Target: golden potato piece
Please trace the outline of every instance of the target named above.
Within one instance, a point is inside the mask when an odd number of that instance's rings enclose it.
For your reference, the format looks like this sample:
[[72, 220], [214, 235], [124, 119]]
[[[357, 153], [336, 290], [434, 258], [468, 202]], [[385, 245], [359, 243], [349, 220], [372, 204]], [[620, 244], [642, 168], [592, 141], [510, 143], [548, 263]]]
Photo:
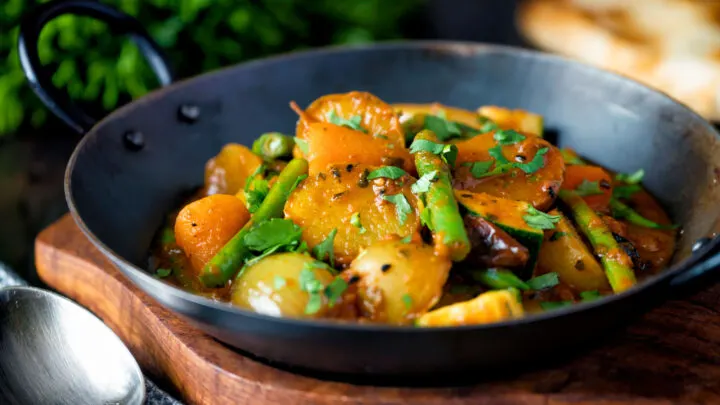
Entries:
[[361, 310], [365, 318], [378, 322], [397, 324], [406, 324], [428, 311], [440, 298], [452, 264], [449, 258], [436, 255], [432, 246], [415, 243], [404, 243], [402, 240], [378, 242], [363, 250], [353, 262], [347, 272], [358, 277], [357, 288]]
[[523, 306], [516, 293], [509, 290], [498, 290], [486, 292], [471, 300], [450, 305], [428, 312], [417, 320], [416, 325], [423, 327], [433, 327], [456, 326], [493, 323], [522, 317], [524, 313]]
[[[414, 179], [407, 174], [394, 181], [384, 177], [368, 181], [368, 175], [376, 168], [372, 166], [347, 164], [342, 166], [331, 166], [329, 170], [312, 175], [301, 183], [288, 199], [284, 210], [285, 216], [303, 229], [303, 239], [311, 249], [324, 241], [333, 230], [338, 229], [333, 244], [336, 264], [347, 265], [356, 257], [362, 248], [393, 235], [401, 237], [418, 235], [420, 228], [419, 214], [417, 199], [409, 190]], [[397, 204], [387, 199], [398, 201]]]
[[234, 196], [221, 194], [215, 194], [195, 201], [185, 206], [177, 215], [174, 228], [177, 245], [182, 248], [189, 260], [194, 271], [198, 272], [240, 229], [250, 219], [250, 215], [243, 202]]
[[262, 163], [262, 159], [245, 146], [238, 144], [231, 143], [224, 146], [218, 155], [209, 160], [206, 165], [205, 172], [205, 186], [207, 195], [218, 194], [235, 194], [245, 186], [246, 181], [257, 169]]

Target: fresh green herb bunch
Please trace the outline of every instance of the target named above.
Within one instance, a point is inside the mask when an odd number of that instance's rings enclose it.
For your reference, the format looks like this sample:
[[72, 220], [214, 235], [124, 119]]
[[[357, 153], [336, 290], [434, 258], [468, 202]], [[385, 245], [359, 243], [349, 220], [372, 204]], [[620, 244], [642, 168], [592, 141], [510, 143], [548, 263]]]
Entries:
[[[424, 0], [342, 0], [104, 0], [110, 4], [139, 19], [165, 51], [173, 65], [177, 77], [186, 77], [242, 61], [276, 53], [329, 44], [359, 43], [402, 37], [413, 12], [419, 10]], [[157, 85], [151, 72], [136, 48], [130, 41], [111, 33], [105, 24], [90, 18], [64, 15], [49, 23], [41, 34], [38, 48], [41, 61], [54, 71], [53, 82], [95, 115], [103, 114], [132, 99], [141, 96]], [[0, 5], [0, 27], [13, 28], [0, 31], [0, 54], [6, 57], [0, 66], [0, 135], [12, 133], [22, 126], [40, 127], [45, 121], [48, 113], [26, 84], [20, 67], [16, 48], [19, 23], [22, 15], [44, 1], [4, 0]]]

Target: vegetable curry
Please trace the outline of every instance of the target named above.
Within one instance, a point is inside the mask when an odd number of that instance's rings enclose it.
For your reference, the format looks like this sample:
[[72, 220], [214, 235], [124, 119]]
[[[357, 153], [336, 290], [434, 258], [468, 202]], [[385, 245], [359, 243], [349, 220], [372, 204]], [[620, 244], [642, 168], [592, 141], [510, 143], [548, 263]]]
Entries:
[[295, 134], [264, 133], [249, 147], [228, 143], [206, 165], [204, 186], [180, 209], [169, 214], [153, 245], [149, 267], [156, 276], [197, 294], [271, 316], [437, 327], [501, 322], [622, 292], [666, 266], [675, 248], [676, 228], [656, 200], [642, 188], [643, 169], [633, 173], [613, 173], [543, 139], [543, 117], [527, 111], [485, 105], [473, 111], [437, 104], [389, 104], [366, 92], [324, 95], [303, 109], [293, 102], [290, 106], [299, 116]]

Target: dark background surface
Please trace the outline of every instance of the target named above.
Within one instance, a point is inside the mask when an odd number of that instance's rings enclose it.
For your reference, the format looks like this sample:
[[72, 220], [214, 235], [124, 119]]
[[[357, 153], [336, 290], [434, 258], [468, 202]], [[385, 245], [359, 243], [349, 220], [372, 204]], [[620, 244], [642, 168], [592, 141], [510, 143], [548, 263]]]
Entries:
[[[62, 186], [65, 164], [80, 136], [67, 129], [61, 122], [48, 114], [48, 118], [42, 126], [22, 128], [0, 138], [0, 217], [2, 221], [0, 228], [0, 261], [7, 263], [32, 284], [39, 284], [33, 265], [33, 239], [39, 231], [67, 211], [63, 195]], [[466, 40], [524, 46], [515, 29], [514, 16], [516, 1], [506, 0], [431, 0], [413, 9], [411, 20], [404, 23], [399, 36], [405, 38]], [[0, 55], [0, 59], [16, 57], [16, 55]], [[99, 100], [90, 100], [89, 105], [100, 104]], [[13, 28], [3, 25], [2, 29]]]

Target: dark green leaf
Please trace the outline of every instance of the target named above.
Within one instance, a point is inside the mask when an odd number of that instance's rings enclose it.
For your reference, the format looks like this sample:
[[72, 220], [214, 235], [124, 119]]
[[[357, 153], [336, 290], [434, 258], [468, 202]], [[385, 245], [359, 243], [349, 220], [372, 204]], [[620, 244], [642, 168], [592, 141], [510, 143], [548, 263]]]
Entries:
[[334, 239], [337, 233], [337, 229], [333, 229], [328, 235], [324, 241], [317, 245], [313, 249], [313, 253], [316, 258], [323, 261], [327, 259], [329, 261], [330, 265], [334, 267]]
[[538, 210], [531, 206], [529, 206], [527, 210], [527, 214], [522, 217], [528, 225], [534, 228], [543, 230], [548, 229], [554, 229], [557, 222], [561, 219], [561, 215], [551, 215]]
[[440, 141], [446, 141], [455, 138], [459, 138], [462, 136], [462, 132], [457, 123], [447, 120], [442, 117], [434, 115], [426, 115], [424, 123], [424, 129], [431, 130], [437, 136]]
[[490, 119], [484, 116], [479, 116], [478, 119], [479, 123], [481, 124], [480, 133], [485, 133], [493, 131], [499, 129], [499, 126], [494, 122]]
[[645, 173], [643, 169], [640, 169], [635, 172], [630, 174], [620, 173], [616, 174], [616, 180], [619, 181], [624, 182], [628, 184], [639, 184], [643, 178]]
[[543, 310], [548, 311], [557, 309], [569, 306], [573, 304], [573, 302], [571, 301], [557, 301], [553, 302], [541, 302], [540, 305]]
[[314, 271], [314, 267], [312, 265], [308, 266], [311, 263], [306, 263], [306, 265], [301, 271], [299, 275], [298, 280], [299, 286], [301, 290], [312, 294], [321, 292], [324, 288], [324, 286], [316, 277]]
[[588, 181], [587, 179], [583, 179], [583, 180], [576, 188], [576, 193], [581, 196], [599, 195], [603, 194], [603, 192], [599, 185], [599, 181]]
[[325, 294], [328, 299], [329, 305], [331, 307], [333, 307], [336, 301], [341, 298], [342, 294], [347, 290], [348, 285], [346, 281], [338, 277], [333, 280], [325, 289]]
[[558, 273], [554, 272], [550, 272], [533, 278], [527, 281], [527, 285], [534, 290], [543, 290], [551, 288], [559, 284], [559, 280]]
[[174, 231], [173, 229], [169, 227], [165, 227], [162, 231], [161, 236], [161, 243], [165, 245], [174, 243], [176, 242], [175, 237]]
[[367, 130], [361, 127], [362, 117], [358, 115], [353, 116], [349, 119], [345, 119], [341, 117], [336, 114], [335, 110], [331, 110], [328, 116], [328, 121], [335, 125], [347, 127], [351, 129], [367, 133]]
[[409, 203], [403, 193], [399, 193], [394, 195], [383, 195], [383, 199], [392, 203], [395, 205], [397, 214], [401, 224], [405, 223], [407, 219], [407, 215], [412, 212], [412, 207]]
[[492, 289], [499, 289], [516, 288], [522, 290], [527, 290], [531, 288], [513, 273], [509, 270], [497, 269], [487, 269], [489, 270], [476, 271], [472, 273], [473, 279]]
[[168, 277], [171, 273], [172, 275], [172, 270], [167, 268], [158, 268], [155, 273], [155, 275], [159, 278], [163, 278]]
[[407, 309], [411, 309], [413, 304], [413, 300], [410, 294], [407, 293], [402, 296], [402, 300], [406, 308]]
[[273, 218], [256, 224], [244, 237], [242, 242], [250, 249], [256, 251], [262, 251], [272, 248], [276, 246], [295, 245], [299, 243], [302, 233], [302, 229], [290, 220], [286, 219]]
[[488, 161], [481, 161], [473, 162], [471, 165], [470, 171], [473, 177], [478, 178], [482, 178], [487, 174], [494, 163], [493, 159]]
[[424, 152], [428, 152], [437, 155], [441, 155], [445, 146], [446, 145], [422, 139], [415, 139], [412, 143], [410, 147], [410, 153]]
[[641, 186], [636, 184], [631, 184], [633, 185], [615, 186], [612, 193], [614, 198], [623, 199], [628, 199], [632, 197], [635, 193], [642, 190]]
[[305, 314], [311, 315], [317, 313], [322, 307], [323, 302], [321, 294], [317, 293], [309, 294], [309, 298], [305, 310]]
[[499, 145], [511, 145], [517, 143], [526, 139], [525, 136], [513, 130], [505, 130], [499, 129], [492, 135]]
[[449, 168], [453, 168], [458, 154], [458, 149], [456, 145], [452, 144], [448, 144], [443, 147], [441, 154], [441, 157], [447, 164]]
[[250, 213], [254, 213], [259, 207], [267, 196], [270, 188], [267, 180], [261, 177], [266, 170], [266, 166], [263, 164], [258, 167], [251, 175], [246, 183], [244, 190], [247, 208]]
[[502, 152], [502, 146], [498, 145], [494, 147], [489, 149], [489, 153], [491, 157], [493, 157], [498, 164], [507, 164], [511, 162], [506, 158], [505, 157]]
[[407, 236], [401, 239], [401, 243], [407, 244], [411, 243], [412, 239], [412, 236], [410, 235]]
[[393, 166], [384, 166], [370, 172], [367, 178], [368, 180], [372, 180], [378, 178], [382, 178], [397, 179], [402, 177], [408, 175], [403, 169]]
[[561, 232], [557, 231], [559, 232], [553, 232], [549, 239], [551, 241], [556, 241], [563, 237], [569, 235], [565, 232]]
[[425, 174], [418, 179], [418, 181], [411, 186], [411, 191], [416, 194], [426, 193], [429, 189], [433, 181], [435, 181], [437, 177], [438, 171], [436, 170]]
[[513, 166], [520, 169], [527, 174], [531, 174], [536, 172], [541, 169], [544, 165], [544, 156], [549, 150], [549, 148], [545, 147], [540, 149], [539, 149], [533, 159], [528, 163], [514, 163]]

